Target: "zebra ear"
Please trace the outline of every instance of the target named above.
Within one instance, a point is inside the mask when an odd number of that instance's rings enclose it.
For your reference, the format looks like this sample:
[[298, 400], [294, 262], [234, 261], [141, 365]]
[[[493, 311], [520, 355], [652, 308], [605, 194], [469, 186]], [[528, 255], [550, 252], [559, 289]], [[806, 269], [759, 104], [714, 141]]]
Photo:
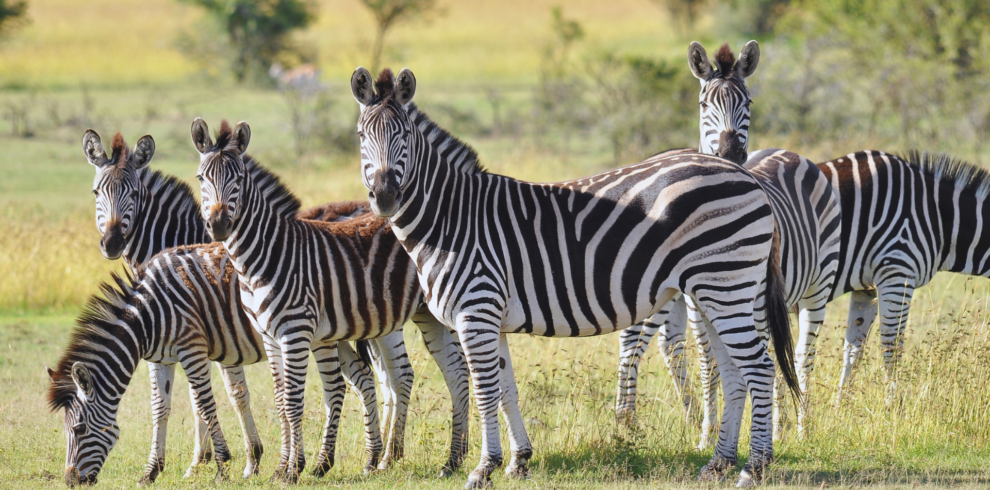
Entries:
[[759, 61], [760, 53], [759, 47], [757, 41], [751, 39], [745, 46], [741, 52], [735, 65], [735, 69], [738, 76], [744, 79], [750, 77], [756, 70]]
[[73, 364], [71, 371], [71, 376], [78, 389], [80, 390], [88, 396], [92, 395], [94, 387], [92, 376], [88, 368], [80, 362], [77, 362]]
[[84, 153], [89, 163], [95, 167], [99, 167], [103, 165], [107, 162], [108, 158], [99, 136], [94, 130], [88, 129], [84, 134], [82, 142]]
[[688, 62], [690, 70], [694, 76], [703, 82], [707, 81], [714, 71], [710, 61], [704, 48], [700, 43], [694, 41], [689, 45], [688, 56]]
[[356, 69], [351, 78], [351, 84], [352, 94], [356, 101], [360, 104], [362, 109], [370, 103], [374, 96], [374, 92], [371, 73], [362, 66]]
[[56, 379], [56, 372], [50, 368], [51, 367], [46, 366], [46, 371], [51, 380], [55, 381]]
[[401, 105], [405, 107], [411, 102], [416, 90], [416, 80], [412, 71], [405, 67], [398, 75], [395, 82], [396, 88], [396, 99]]
[[141, 138], [137, 142], [132, 153], [129, 158], [129, 163], [136, 169], [140, 169], [144, 168], [149, 164], [155, 153], [155, 143], [153, 139], [150, 135], [146, 135]]
[[209, 133], [208, 126], [202, 118], [197, 117], [192, 123], [191, 132], [193, 142], [195, 147], [200, 154], [204, 154], [210, 150], [214, 145]]
[[241, 121], [234, 127], [234, 136], [237, 146], [238, 152], [243, 155], [247, 151], [251, 136], [251, 131], [247, 121]]

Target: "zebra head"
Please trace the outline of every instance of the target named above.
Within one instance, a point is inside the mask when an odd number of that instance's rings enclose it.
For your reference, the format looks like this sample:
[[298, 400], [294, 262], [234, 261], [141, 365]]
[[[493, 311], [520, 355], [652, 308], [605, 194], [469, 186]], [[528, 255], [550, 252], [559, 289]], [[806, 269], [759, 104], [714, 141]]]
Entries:
[[85, 132], [83, 139], [83, 148], [88, 162], [96, 168], [93, 190], [96, 200], [96, 221], [97, 227], [102, 236], [100, 246], [104, 257], [112, 260], [120, 257], [131, 234], [141, 196], [145, 189], [140, 181], [139, 172], [149, 164], [155, 152], [155, 142], [150, 135], [143, 136], [136, 144], [133, 151], [129, 151], [119, 131], [113, 138], [111, 157], [108, 158], [97, 133], [90, 129]]
[[119, 428], [116, 421], [116, 405], [100, 400], [99, 395], [100, 390], [95, 386], [94, 376], [87, 365], [82, 362], [74, 362], [69, 369], [47, 370], [52, 383], [49, 395], [49, 403], [53, 410], [64, 409], [64, 426], [67, 443], [65, 470], [65, 482], [69, 487], [84, 484], [95, 484], [99, 473], [109, 453], [119, 439]]
[[234, 222], [240, 210], [238, 203], [246, 170], [242, 156], [248, 147], [251, 134], [249, 125], [242, 120], [232, 130], [226, 120], [222, 121], [215, 142], [210, 138], [207, 124], [200, 118], [196, 118], [191, 127], [192, 140], [201, 158], [197, 175], [201, 189], [201, 211], [208, 231], [215, 241], [223, 241], [229, 237], [233, 229]]
[[369, 191], [369, 198], [372, 209], [378, 216], [391, 217], [398, 211], [405, 190], [409, 184], [407, 164], [410, 160], [410, 151], [414, 127], [406, 109], [411, 102], [416, 90], [416, 79], [408, 68], [402, 70], [396, 78], [388, 67], [382, 71], [377, 80], [372, 83], [372, 77], [366, 68], [359, 67], [352, 76], [351, 83], [352, 93], [360, 106], [360, 114], [357, 123], [357, 131], [360, 141], [362, 176], [364, 184]]
[[702, 45], [696, 41], [690, 44], [688, 55], [689, 66], [694, 76], [701, 81], [700, 104], [700, 149], [702, 153], [715, 155], [740, 164], [746, 163], [748, 147], [748, 132], [751, 114], [750, 107], [752, 102], [745, 80], [755, 72], [759, 59], [759, 47], [757, 41], [748, 41], [736, 61], [728, 44], [724, 44], [715, 54], [715, 66], [713, 67]]

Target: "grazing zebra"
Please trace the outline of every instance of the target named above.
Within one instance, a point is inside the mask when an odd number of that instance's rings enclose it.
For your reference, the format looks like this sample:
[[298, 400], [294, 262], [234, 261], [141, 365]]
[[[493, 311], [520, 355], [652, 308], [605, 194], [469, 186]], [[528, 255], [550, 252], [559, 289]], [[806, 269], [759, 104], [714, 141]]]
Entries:
[[[795, 356], [802, 393], [807, 394], [807, 381], [813, 367], [817, 334], [825, 319], [825, 311], [838, 266], [840, 212], [836, 198], [826, 177], [813, 163], [794, 153], [768, 148], [748, 157], [748, 134], [751, 99], [744, 80], [754, 73], [759, 59], [759, 48], [756, 41], [749, 41], [737, 60], [726, 43], [716, 52], [714, 69], [702, 45], [695, 42], [689, 46], [688, 61], [693, 74], [702, 81], [701, 100], [701, 151], [735, 161], [751, 172], [767, 191], [774, 206], [774, 215], [781, 233], [781, 264], [788, 304], [799, 308], [800, 334]], [[639, 360], [653, 336], [661, 332], [660, 350], [689, 415], [698, 406], [692, 395], [683, 354], [685, 341], [684, 298], [677, 298], [667, 310], [622, 332], [620, 338], [619, 390], [616, 410], [621, 419], [633, 420]], [[717, 367], [713, 365], [703, 326], [692, 320], [692, 328], [698, 341], [705, 405], [700, 449], [707, 448], [717, 407], [714, 391], [718, 377]], [[798, 432], [802, 433], [807, 404], [798, 406]], [[775, 422], [779, 423], [779, 398], [779, 392], [775, 397]], [[678, 314], [664, 322], [664, 318], [670, 310]], [[780, 425], [775, 425], [775, 436], [780, 434]]]
[[309, 353], [330, 342], [379, 338], [399, 330], [410, 318], [445, 349], [430, 349], [441, 368], [450, 363], [461, 367], [445, 377], [455, 402], [451, 453], [443, 471], [448, 474], [459, 466], [466, 451], [467, 397], [467, 370], [460, 347], [450, 331], [422, 309], [422, 292], [417, 283], [415, 265], [399, 245], [386, 220], [371, 215], [333, 224], [299, 219], [296, 214], [300, 203], [277, 178], [244, 153], [250, 141], [250, 127], [242, 122], [232, 130], [224, 120], [214, 142], [204, 121], [197, 117], [191, 128], [194, 145], [202, 156], [197, 175], [201, 183], [201, 212], [214, 239], [221, 241], [239, 275], [241, 301], [256, 330], [267, 339], [266, 350], [281, 362], [271, 364], [287, 454], [283, 458], [301, 463], [276, 473], [276, 477], [295, 482], [303, 465], [302, 424], [305, 380]]
[[506, 474], [523, 477], [532, 451], [518, 410], [516, 390], [505, 333], [569, 337], [599, 335], [616, 331], [653, 314], [679, 291], [694, 296], [705, 318], [727, 396], [719, 442], [712, 460], [702, 471], [703, 479], [722, 475], [736, 460], [736, 446], [747, 392], [754, 399], [750, 458], [739, 483], [757, 482], [773, 456], [770, 395], [775, 367], [755, 326], [754, 309], [764, 309], [780, 366], [793, 390], [797, 391], [784, 293], [777, 260], [777, 236], [768, 195], [748, 172], [729, 162], [692, 152], [663, 153], [640, 163], [581, 180], [551, 184], [533, 184], [485, 172], [473, 150], [437, 126], [411, 103], [417, 83], [407, 68], [396, 77], [386, 68], [375, 82], [363, 66], [352, 75], [351, 90], [361, 109], [356, 128], [361, 141], [362, 176], [376, 214], [388, 217], [400, 242], [415, 262], [430, 311], [459, 334], [469, 364], [482, 423], [483, 450], [479, 466], [469, 476], [468, 487], [489, 485], [491, 472], [503, 463], [496, 411], [500, 404], [508, 422], [513, 457]]
[[847, 292], [852, 292], [837, 401], [862, 353], [862, 346], [878, 313], [888, 398], [896, 391], [896, 366], [902, 351], [905, 327], [914, 290], [927, 284], [939, 270], [990, 277], [990, 242], [983, 228], [990, 219], [990, 173], [946, 155], [911, 152], [906, 159], [877, 151], [861, 151], [819, 164], [838, 195], [842, 209], [841, 233], [843, 238], [833, 299]]
[[[264, 339], [254, 331], [236, 293], [239, 289], [236, 271], [220, 245], [212, 244], [172, 248], [154, 257], [139, 270], [136, 278], [113, 276], [119, 291], [106, 284], [101, 288], [105, 299], [93, 296], [81, 317], [56, 370], [48, 370], [52, 383], [48, 396], [52, 410], [65, 409], [65, 426], [67, 439], [66, 484], [94, 483], [120, 432], [115, 419], [120, 402], [140, 359], [168, 367], [181, 363], [192, 388], [194, 409], [208, 427], [218, 468], [217, 479], [224, 478], [230, 455], [217, 419], [210, 379], [210, 361], [236, 366], [265, 361]], [[373, 380], [369, 368], [346, 343], [324, 345], [317, 357], [327, 415], [316, 475], [322, 475], [332, 466], [336, 435], [345, 387], [341, 373], [355, 386], [355, 390], [369, 395], [363, 397], [369, 468], [382, 450]], [[167, 400], [173, 385], [171, 377], [152, 376], [152, 392]], [[259, 441], [247, 454], [254, 475], [263, 449]], [[147, 482], [153, 481], [164, 464], [164, 460], [151, 462]], [[152, 412], [167, 419], [169, 407], [156, 402]], [[156, 437], [154, 450], [164, 457], [164, 439]]]
[[[113, 158], [107, 158], [97, 133], [88, 131], [83, 141], [88, 159], [96, 168], [97, 223], [100, 230], [121, 237], [100, 242], [117, 244], [108, 256], [118, 257], [122, 246], [125, 260], [134, 271], [147, 262], [151, 254], [170, 246], [210, 242], [204, 222], [198, 215], [198, 205], [189, 188], [176, 179], [145, 169], [153, 153], [154, 143], [150, 136], [141, 139], [131, 154], [119, 134], [114, 138]], [[402, 453], [402, 433], [413, 374], [400, 332], [372, 341], [372, 354], [383, 388], [388, 444], [379, 464], [383, 469]], [[170, 394], [157, 390], [157, 386], [171, 385], [175, 367], [151, 363], [154, 434], [151, 454], [143, 481], [152, 481], [163, 468], [167, 418], [170, 413]], [[262, 451], [249, 406], [249, 397], [242, 367], [220, 364], [227, 388], [244, 429], [248, 458], [245, 477], [257, 472], [257, 457]], [[367, 212], [367, 201], [329, 204], [299, 212], [301, 218], [328, 221], [344, 220]], [[362, 381], [353, 385], [366, 407], [376, 407], [373, 385], [357, 377], [363, 370], [361, 357], [345, 366], [348, 380]], [[372, 421], [366, 413], [370, 470], [382, 452], [377, 418]], [[209, 444], [205, 424], [200, 420], [193, 466], [208, 458]], [[424, 331], [426, 343], [431, 352], [443, 352], [450, 349], [442, 344], [443, 338]], [[444, 376], [456, 376], [460, 368], [455, 356], [445, 359]], [[228, 325], [221, 323], [211, 328], [243, 333], [243, 324]], [[322, 456], [316, 473], [324, 472], [329, 469], [326, 457]], [[340, 346], [343, 351], [352, 352], [349, 346]], [[247, 332], [254, 335], [254, 330], [248, 327]], [[461, 384], [466, 388], [466, 378]], [[377, 417], [377, 407], [372, 414]]]

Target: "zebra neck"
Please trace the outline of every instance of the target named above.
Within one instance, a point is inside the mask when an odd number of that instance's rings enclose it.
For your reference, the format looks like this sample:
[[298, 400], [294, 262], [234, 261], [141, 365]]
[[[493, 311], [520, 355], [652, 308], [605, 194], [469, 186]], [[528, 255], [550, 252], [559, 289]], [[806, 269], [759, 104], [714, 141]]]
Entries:
[[136, 270], [158, 253], [165, 249], [178, 246], [210, 242], [203, 220], [199, 217], [198, 204], [186, 185], [173, 177], [167, 178], [158, 172], [147, 171], [141, 178], [141, 188], [139, 188], [139, 201], [136, 207], [134, 229], [128, 238], [124, 251], [125, 260], [132, 270]]
[[943, 240], [942, 263], [938, 270], [990, 277], [990, 199], [984, 192], [976, 192], [970, 189], [958, 189], [948, 192], [938, 192], [938, 187], [950, 185], [944, 182], [936, 184], [936, 193], [943, 196], [951, 196], [951, 202], [940, 200], [938, 217], [941, 221], [940, 228], [946, 239]]
[[252, 277], [260, 274], [271, 257], [270, 250], [276, 242], [285, 244], [285, 236], [294, 217], [286, 215], [277, 202], [270, 202], [263, 189], [258, 186], [252, 175], [248, 174], [244, 178], [238, 205], [238, 217], [234, 219], [232, 232], [223, 244], [238, 274], [244, 277]]

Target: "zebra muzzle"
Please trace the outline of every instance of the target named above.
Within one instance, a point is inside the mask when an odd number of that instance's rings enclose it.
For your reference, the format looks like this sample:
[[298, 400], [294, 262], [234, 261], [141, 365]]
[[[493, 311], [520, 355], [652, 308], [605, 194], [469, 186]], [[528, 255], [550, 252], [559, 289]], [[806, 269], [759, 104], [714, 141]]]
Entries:
[[230, 236], [232, 229], [232, 220], [230, 216], [227, 212], [222, 212], [211, 216], [211, 217], [207, 222], [207, 229], [214, 241], [224, 241]]
[[378, 215], [384, 217], [389, 217], [395, 214], [398, 208], [398, 204], [402, 196], [394, 171], [390, 169], [384, 172], [377, 172], [369, 194], [372, 210]]
[[106, 231], [100, 241], [100, 247], [105, 258], [112, 260], [119, 258], [122, 254], [124, 246], [124, 238], [120, 222], [107, 225]]
[[747, 159], [747, 149], [742, 137], [736, 130], [730, 130], [721, 132], [719, 140], [719, 145], [715, 155], [740, 165], [744, 164]]

